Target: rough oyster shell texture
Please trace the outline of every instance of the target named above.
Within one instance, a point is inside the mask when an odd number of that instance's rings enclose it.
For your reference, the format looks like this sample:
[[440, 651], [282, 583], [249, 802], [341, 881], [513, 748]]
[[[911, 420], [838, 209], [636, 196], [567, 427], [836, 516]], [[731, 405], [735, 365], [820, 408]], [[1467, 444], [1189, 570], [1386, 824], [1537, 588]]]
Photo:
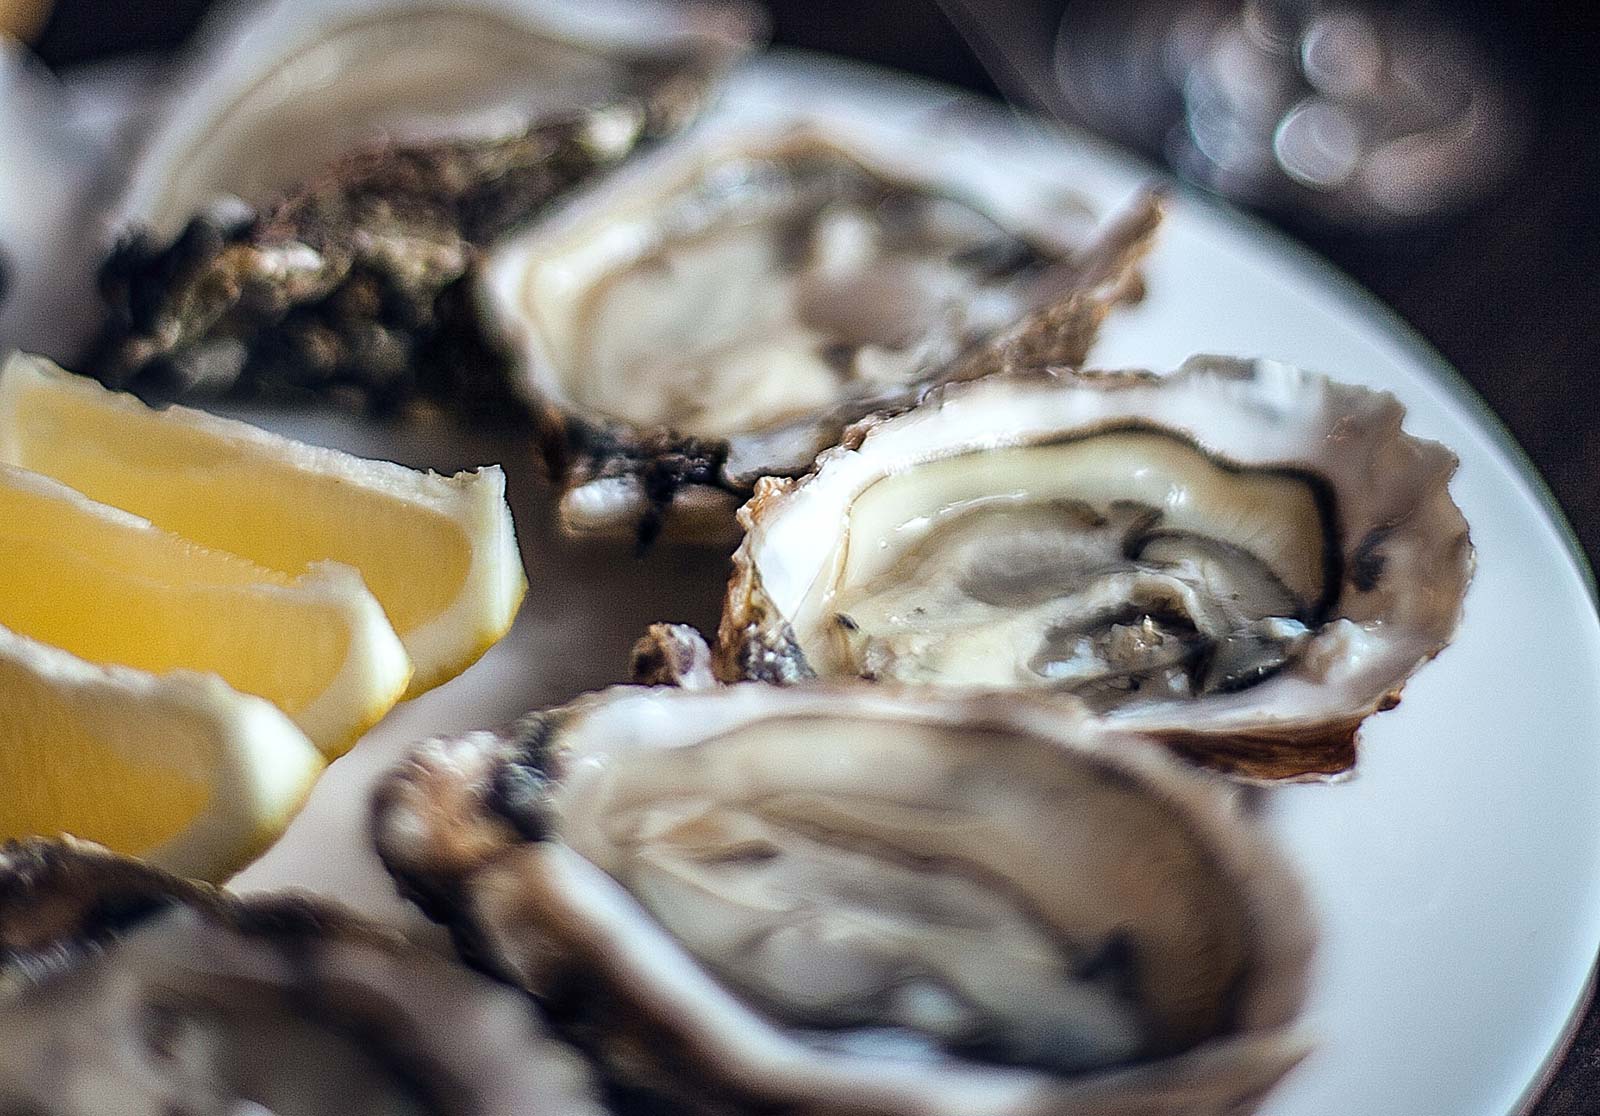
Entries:
[[[958, 137], [932, 138], [911, 119], [877, 120], [833, 98], [807, 106], [784, 100], [760, 66], [717, 89], [721, 104], [685, 137], [561, 207], [555, 204], [696, 115], [722, 73], [758, 32], [743, 8], [668, 5], [648, 31], [569, 0], [475, 0], [444, 11], [387, 0], [345, 0], [294, 35], [276, 32], [305, 0], [289, 0], [214, 37], [190, 98], [148, 142], [112, 224], [130, 232], [101, 269], [109, 321], [82, 367], [151, 399], [226, 392], [280, 396], [330, 392], [385, 410], [420, 397], [477, 417], [533, 421], [570, 530], [652, 539], [666, 522], [683, 538], [732, 539], [732, 512], [760, 475], [794, 475], [863, 413], [911, 400], [931, 383], [989, 372], [969, 350], [1010, 327], [1014, 354], [1080, 363], [1110, 307], [1140, 294], [1136, 269], [1160, 216], [1155, 198], [1140, 198], [1114, 220], [1092, 213], [1068, 182], [977, 174]], [[508, 96], [507, 57], [551, 57], [543, 99]], [[428, 103], [387, 105], [384, 72], [415, 64], [453, 79], [406, 94]], [[352, 122], [312, 125], [292, 98], [308, 89], [353, 102]], [[476, 84], [431, 56], [454, 52], [498, 60]], [[277, 153], [297, 128], [310, 138], [292, 158]]]
[[241, 900], [85, 843], [32, 840], [0, 845], [0, 1110], [56, 1115], [274, 1112], [451, 1116], [576, 1116], [606, 1112], [586, 1065], [544, 1029], [520, 996], [417, 949], [328, 902], [290, 895]]
[[651, 1110], [986, 1114], [1246, 1112], [1307, 1050], [1289, 1028], [1302, 995], [1311, 938], [1299, 888], [1221, 783], [1183, 769], [1146, 741], [1101, 735], [1096, 719], [991, 695], [955, 699], [852, 683], [788, 689], [747, 684], [698, 692], [623, 686], [523, 720], [505, 733], [480, 732], [424, 745], [378, 789], [372, 822], [380, 853], [407, 893], [453, 928], [467, 957], [529, 990], [561, 1030], [592, 1055], [616, 1092]]
[[113, 223], [125, 236], [101, 272], [110, 318], [86, 365], [107, 382], [156, 397], [234, 390], [277, 395], [349, 389], [375, 407], [395, 405], [420, 393], [483, 408], [504, 406], [509, 398], [493, 375], [475, 381], [466, 352], [477, 332], [457, 288], [481, 248], [645, 142], [672, 134], [698, 111], [711, 83], [758, 33], [750, 12], [736, 6], [579, 4], [564, 0], [475, 0], [439, 7], [393, 0], [344, 0], [329, 7], [283, 0], [216, 30], [200, 50], [181, 102], [147, 142]]
[[1394, 705], [1408, 676], [1447, 644], [1458, 622], [1474, 560], [1465, 521], [1447, 492], [1456, 457], [1443, 447], [1402, 432], [1403, 407], [1392, 397], [1270, 362], [1197, 357], [1173, 374], [1051, 372], [950, 386], [906, 413], [863, 421], [802, 480], [765, 480], [740, 516], [747, 533], [736, 555], [714, 660], [719, 677], [787, 682], [821, 673], [1079, 692], [1097, 703], [1111, 721], [1157, 736], [1185, 756], [1235, 774], [1265, 778], [1336, 774], [1354, 765], [1356, 729], [1368, 715]]

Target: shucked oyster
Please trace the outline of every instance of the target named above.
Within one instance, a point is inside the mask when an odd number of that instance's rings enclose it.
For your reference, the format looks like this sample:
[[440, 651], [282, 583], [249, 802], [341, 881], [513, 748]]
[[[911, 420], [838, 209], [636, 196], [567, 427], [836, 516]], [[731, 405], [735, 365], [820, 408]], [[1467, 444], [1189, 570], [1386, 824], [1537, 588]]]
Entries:
[[0, 1111], [38, 1116], [238, 1116], [250, 1112], [297, 1116], [597, 1116], [604, 1112], [581, 1058], [545, 1033], [521, 995], [413, 949], [331, 907], [296, 898], [240, 901], [84, 844], [33, 841], [0, 847]]
[[455, 929], [468, 955], [531, 991], [555, 1022], [594, 1055], [616, 1089], [653, 1111], [902, 1114], [906, 1115], [1245, 1113], [1305, 1052], [1287, 1029], [1300, 1001], [1310, 941], [1298, 889], [1216, 782], [1179, 769], [1150, 744], [1097, 736], [1097, 721], [998, 697], [955, 700], [852, 684], [784, 689], [753, 684], [708, 690], [621, 688], [525, 719], [506, 735], [482, 733], [425, 745], [380, 788], [373, 820], [380, 853], [405, 890]]
[[145, 144], [118, 211], [119, 223], [142, 228], [161, 241], [176, 237], [191, 219], [227, 197], [257, 209], [323, 171], [349, 152], [384, 144], [413, 145], [443, 140], [499, 139], [520, 133], [531, 123], [605, 101], [679, 64], [724, 62], [755, 32], [748, 10], [688, 2], [595, 0], [452, 0], [448, 3], [370, 0], [274, 0], [208, 26], [188, 71], [176, 81], [168, 114]]
[[443, 356], [431, 346], [457, 305], [449, 293], [486, 243], [537, 215], [552, 199], [628, 154], [639, 142], [673, 132], [697, 111], [710, 81], [747, 47], [757, 28], [748, 10], [728, 5], [559, 0], [463, 0], [443, 6], [392, 0], [343, 0], [331, 5], [282, 0], [212, 33], [164, 123], [147, 144], [113, 223], [129, 235], [107, 262], [101, 281], [112, 315], [93, 366], [107, 380], [158, 396], [234, 386], [270, 391], [350, 386], [377, 402], [401, 400], [420, 388], [448, 395], [454, 383], [417, 382]]
[[481, 284], [485, 310], [513, 368], [511, 377], [540, 411], [551, 472], [563, 484], [563, 521], [571, 531], [652, 535], [667, 511], [677, 534], [728, 534], [733, 508], [761, 475], [797, 475], [854, 420], [876, 408], [909, 402], [932, 382], [980, 373], [963, 359], [979, 344], [1026, 320], [1028, 337], [1064, 365], [1081, 363], [1109, 306], [1138, 293], [1136, 270], [1160, 216], [1154, 198], [1142, 198], [1116, 220], [1098, 222], [1065, 182], [995, 181], [974, 173], [969, 149], [952, 158], [910, 124], [840, 122], [829, 109], [767, 103], [752, 82], [691, 132], [491, 251]]
[[1353, 764], [1355, 732], [1365, 716], [1395, 704], [1406, 678], [1444, 646], [1454, 631], [1473, 564], [1466, 526], [1446, 487], [1457, 461], [1447, 449], [1402, 433], [1400, 405], [1391, 395], [1340, 384], [1272, 362], [1195, 358], [1176, 373], [1048, 373], [951, 386], [905, 414], [863, 422], [802, 481], [766, 481], [740, 515], [746, 528], [720, 627], [715, 669], [722, 678], [785, 681], [820, 675], [1073, 693], [1119, 724], [1157, 735], [1192, 758], [1241, 774], [1270, 777], [1340, 772]]

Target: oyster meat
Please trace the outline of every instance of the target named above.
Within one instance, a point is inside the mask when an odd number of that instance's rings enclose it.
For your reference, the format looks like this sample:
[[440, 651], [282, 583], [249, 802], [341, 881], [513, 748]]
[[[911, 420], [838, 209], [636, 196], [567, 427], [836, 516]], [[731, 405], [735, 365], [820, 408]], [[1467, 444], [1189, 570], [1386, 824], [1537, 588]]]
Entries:
[[35, 840], [0, 846], [0, 1111], [56, 1116], [234, 1116], [254, 1112], [299, 1116], [599, 1116], [606, 1111], [582, 1057], [546, 1033], [521, 995], [420, 951], [330, 906], [301, 898], [237, 899], [83, 843]]
[[593, 1055], [614, 1089], [655, 1111], [925, 1114], [1247, 1112], [1306, 1051], [1290, 1028], [1301, 998], [1311, 938], [1297, 884], [1234, 805], [1229, 787], [1178, 766], [1150, 743], [1101, 735], [1096, 719], [997, 695], [959, 699], [853, 683], [802, 687], [618, 688], [524, 719], [509, 730], [424, 744], [379, 790], [373, 816], [378, 849], [405, 892], [454, 929], [467, 956], [529, 990], [565, 1032]]
[[551, 473], [563, 484], [562, 521], [572, 531], [651, 535], [669, 505], [675, 534], [727, 535], [733, 507], [760, 476], [800, 473], [853, 420], [874, 409], [910, 400], [934, 381], [978, 375], [987, 369], [966, 359], [977, 346], [1029, 320], [1033, 337], [1063, 364], [1081, 363], [1108, 308], [1138, 293], [1136, 265], [1149, 245], [1160, 214], [1155, 198], [1140, 198], [1115, 220], [1101, 221], [1060, 183], [1033, 184], [1024, 203], [934, 153], [911, 125], [841, 120], [826, 106], [808, 109], [762, 101], [759, 86], [734, 84], [721, 107], [686, 134], [489, 251], [480, 296], [515, 383], [538, 410]]
[[1394, 704], [1407, 677], [1445, 645], [1455, 629], [1473, 564], [1466, 523], [1447, 492], [1455, 456], [1401, 431], [1402, 407], [1391, 395], [1337, 383], [1272, 362], [1196, 357], [1175, 374], [1062, 372], [1000, 377], [945, 388], [908, 413], [865, 420], [802, 481], [766, 481], [740, 515], [746, 528], [720, 626], [715, 668], [721, 678], [789, 681], [815, 675], [1073, 693], [1114, 721], [1156, 735], [1193, 758], [1245, 775], [1271, 777], [1337, 773], [1353, 764], [1355, 731], [1366, 715]]
[[697, 111], [711, 83], [759, 32], [751, 12], [734, 5], [577, 3], [572, 0], [473, 0], [438, 6], [390, 0], [343, 0], [330, 6], [283, 0], [211, 32], [167, 117], [145, 146], [112, 224], [125, 235], [101, 273], [110, 318], [91, 365], [107, 380], [151, 396], [230, 388], [274, 392], [350, 388], [377, 404], [398, 402], [423, 389], [442, 396], [471, 385], [420, 380], [444, 355], [429, 344], [461, 302], [448, 293], [474, 262], [478, 248], [536, 215], [556, 197], [627, 155], [638, 143], [672, 133]]

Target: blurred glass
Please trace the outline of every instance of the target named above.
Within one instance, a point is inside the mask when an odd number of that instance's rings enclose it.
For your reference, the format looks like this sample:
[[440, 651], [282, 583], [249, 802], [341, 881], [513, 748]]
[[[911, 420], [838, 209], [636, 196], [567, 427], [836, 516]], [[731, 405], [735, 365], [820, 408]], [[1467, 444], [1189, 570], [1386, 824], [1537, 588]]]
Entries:
[[1507, 76], [1465, 26], [1434, 9], [1319, 0], [1133, 0], [1117, 4], [1072, 0], [1061, 17], [1054, 54], [1055, 78], [1071, 113], [1096, 130], [1164, 157], [1181, 175], [1235, 199], [1288, 216], [1373, 232], [1421, 224], [1464, 209], [1502, 185], [1524, 145], [1526, 111]]

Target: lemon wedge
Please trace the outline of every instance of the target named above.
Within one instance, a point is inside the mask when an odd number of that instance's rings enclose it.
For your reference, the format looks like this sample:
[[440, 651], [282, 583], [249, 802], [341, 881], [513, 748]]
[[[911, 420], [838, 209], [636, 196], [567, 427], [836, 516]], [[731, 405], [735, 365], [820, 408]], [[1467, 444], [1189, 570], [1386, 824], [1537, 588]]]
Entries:
[[286, 827], [325, 765], [320, 753], [284, 714], [266, 701], [237, 693], [215, 676], [180, 672], [161, 677], [128, 668], [98, 666], [0, 627], [0, 838], [67, 833], [99, 842], [119, 852], [142, 856], [182, 875], [217, 880], [264, 849]]
[[96, 663], [124, 665], [158, 673], [176, 669], [216, 672], [235, 689], [273, 701], [327, 754], [339, 755], [401, 698], [411, 677], [411, 663], [384, 612], [353, 569], [333, 563], [318, 563], [297, 577], [186, 541], [126, 512], [94, 502], [57, 481], [7, 465], [0, 467], [0, 624]]
[[15, 354], [0, 372], [0, 460], [54, 477], [96, 500], [132, 512], [177, 535], [285, 573], [300, 574], [321, 558], [354, 566], [382, 606], [415, 665], [408, 697], [461, 673], [508, 630], [527, 587], [498, 466], [446, 477], [292, 441], [249, 425], [180, 406], [159, 411], [33, 356]]

